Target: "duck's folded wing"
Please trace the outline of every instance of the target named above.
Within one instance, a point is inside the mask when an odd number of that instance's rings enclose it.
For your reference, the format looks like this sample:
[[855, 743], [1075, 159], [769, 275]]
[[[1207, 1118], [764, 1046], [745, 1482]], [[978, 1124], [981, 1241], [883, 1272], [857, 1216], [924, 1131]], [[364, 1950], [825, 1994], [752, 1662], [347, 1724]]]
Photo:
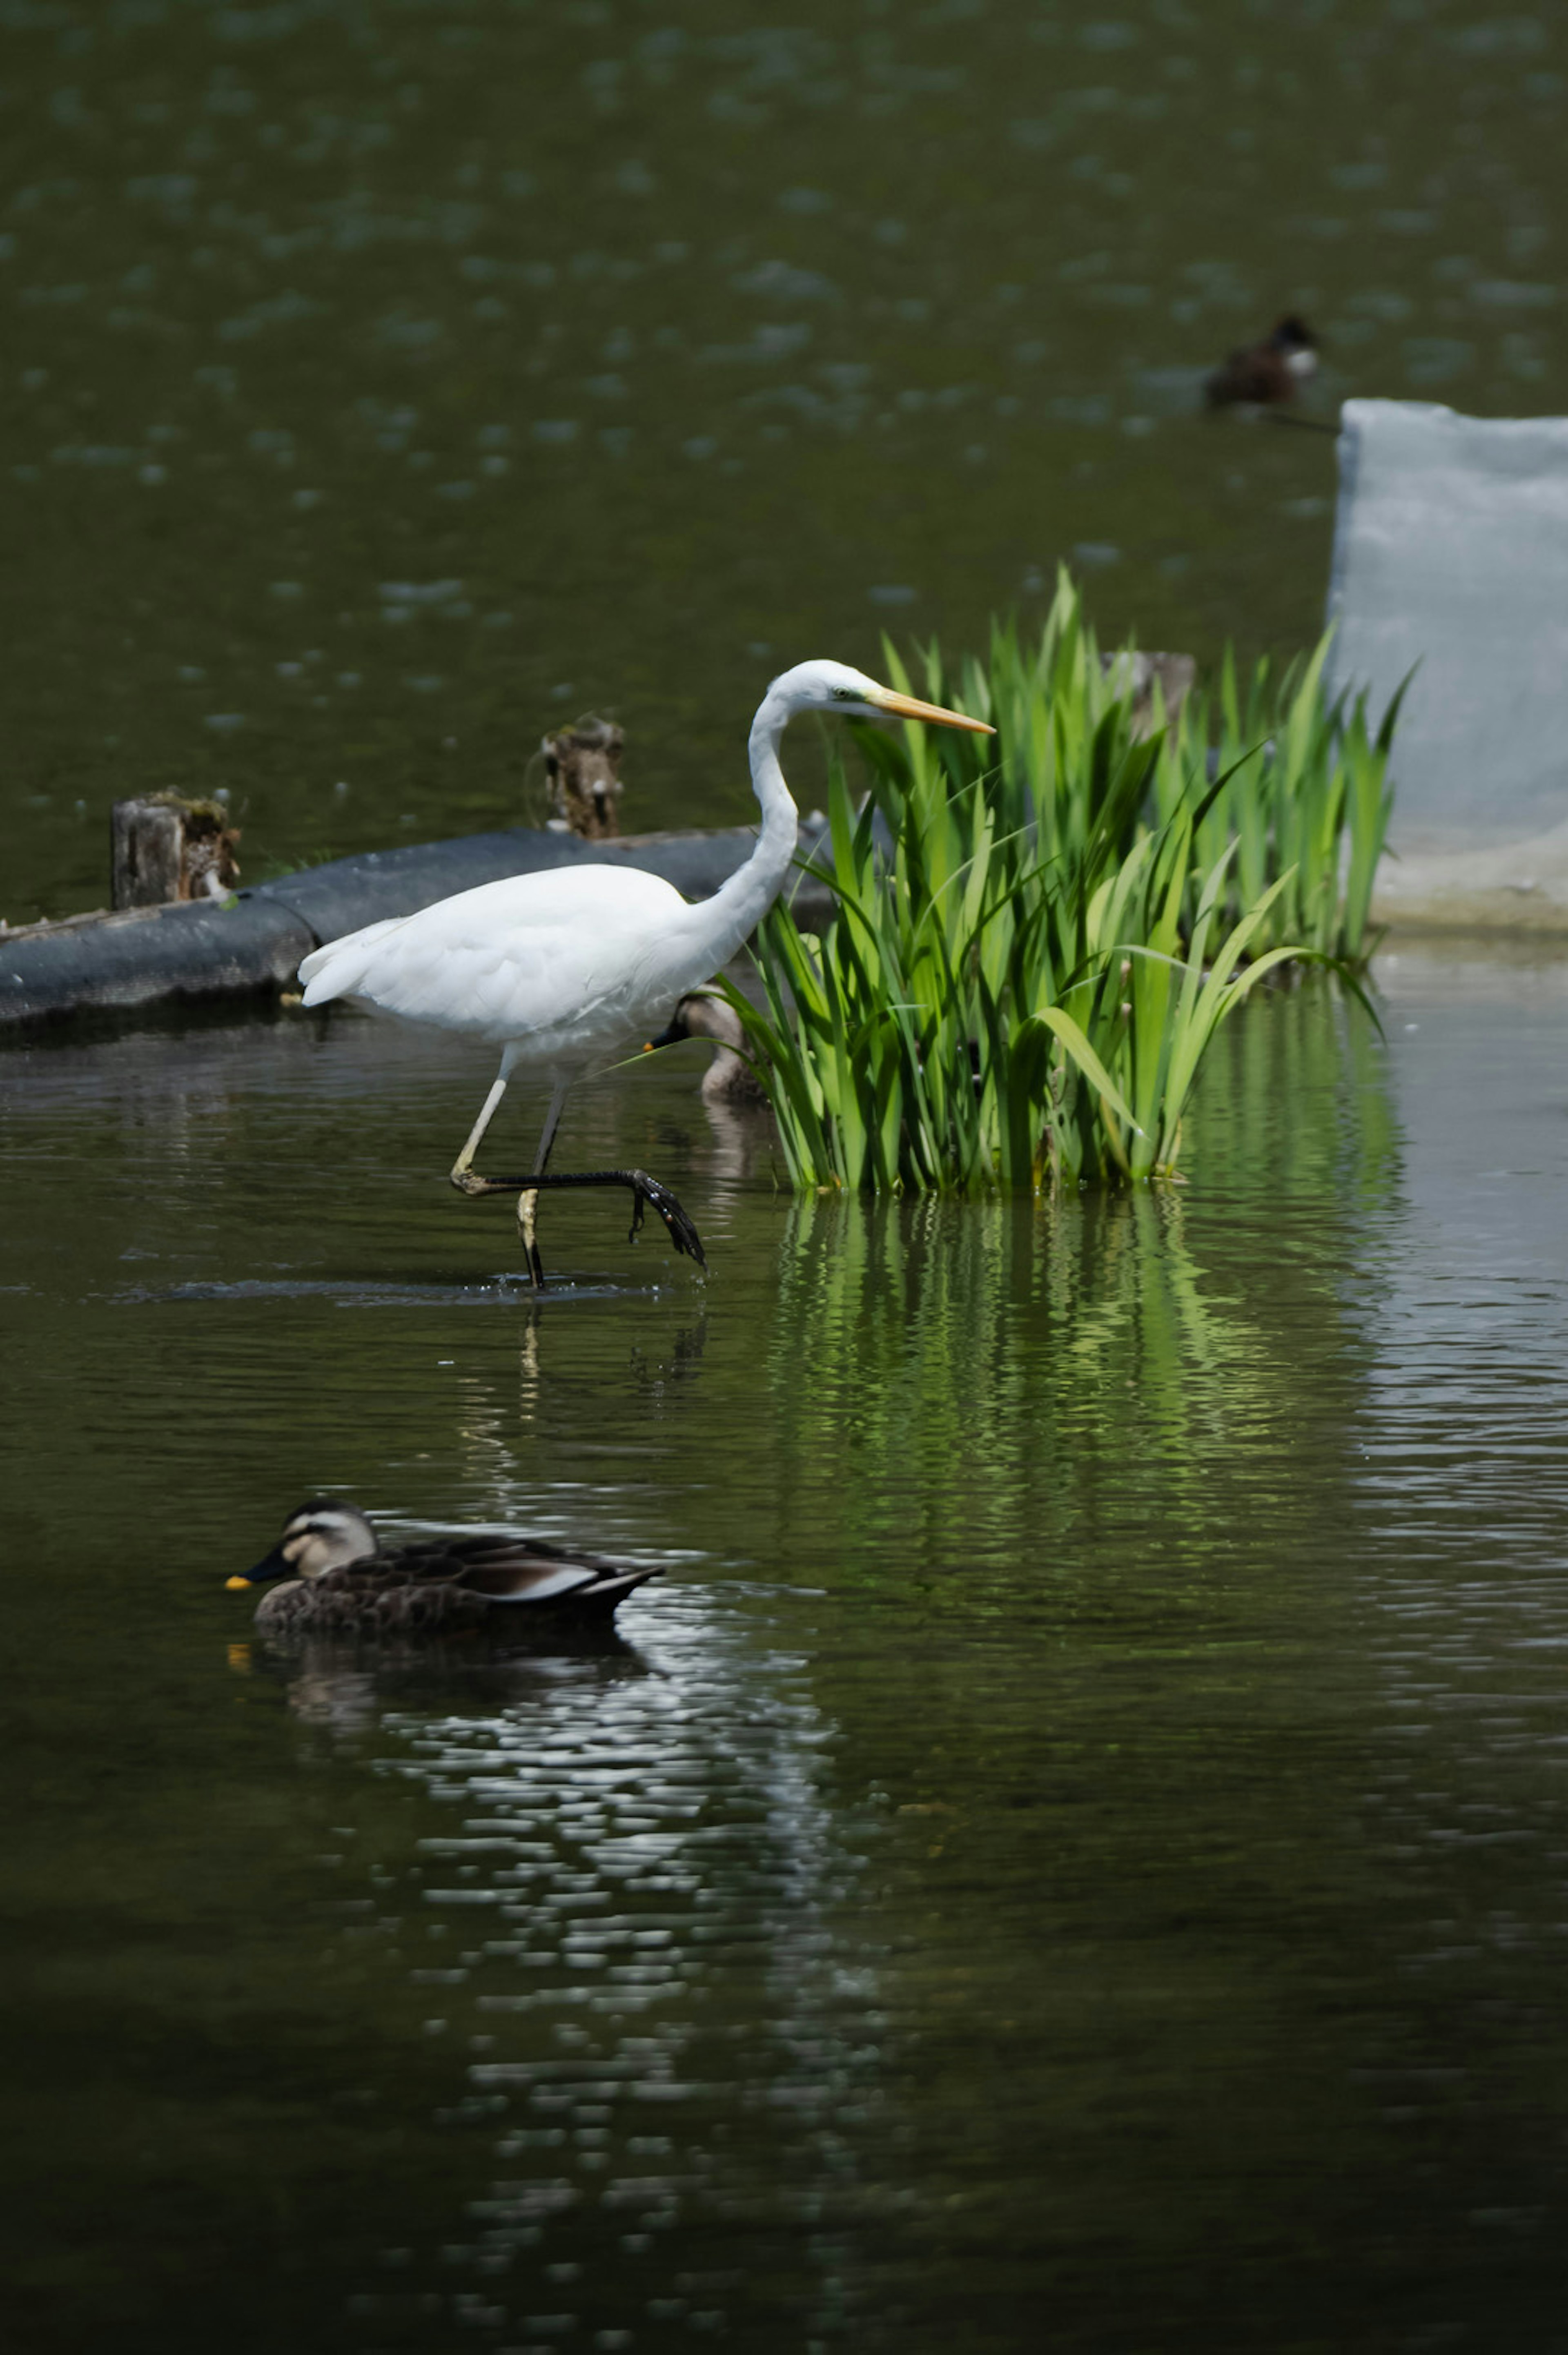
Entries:
[[465, 1563], [459, 1583], [465, 1591], [483, 1595], [496, 1604], [612, 1601], [658, 1572], [655, 1568], [635, 1568], [598, 1557], [573, 1557], [545, 1547], [515, 1543], [504, 1550]]

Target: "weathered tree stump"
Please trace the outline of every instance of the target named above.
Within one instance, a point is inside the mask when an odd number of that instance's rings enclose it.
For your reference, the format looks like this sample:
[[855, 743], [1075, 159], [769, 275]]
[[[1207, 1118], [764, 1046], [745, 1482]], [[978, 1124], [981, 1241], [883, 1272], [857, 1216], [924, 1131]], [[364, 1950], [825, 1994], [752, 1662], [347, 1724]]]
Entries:
[[617, 837], [620, 832], [616, 803], [624, 788], [618, 772], [625, 739], [619, 725], [591, 716], [542, 740], [553, 824], [586, 839]]
[[115, 803], [112, 812], [112, 905], [116, 911], [227, 896], [240, 878], [235, 851], [240, 831], [229, 825], [224, 806], [214, 801], [188, 802], [168, 792]]

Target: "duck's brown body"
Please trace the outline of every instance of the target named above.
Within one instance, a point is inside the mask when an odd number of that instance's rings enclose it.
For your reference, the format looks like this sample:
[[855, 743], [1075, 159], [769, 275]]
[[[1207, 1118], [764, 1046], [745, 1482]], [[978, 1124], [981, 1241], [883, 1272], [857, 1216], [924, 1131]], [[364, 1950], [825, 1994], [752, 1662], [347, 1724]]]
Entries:
[[1309, 329], [1293, 315], [1277, 322], [1270, 336], [1253, 346], [1233, 350], [1205, 381], [1206, 404], [1212, 409], [1234, 406], [1276, 406], [1294, 402], [1302, 385], [1317, 371], [1317, 346]]
[[263, 1635], [433, 1636], [479, 1629], [507, 1637], [534, 1635], [550, 1623], [607, 1621], [624, 1594], [659, 1572], [563, 1550], [542, 1542], [507, 1534], [434, 1538], [382, 1551], [368, 1523], [353, 1508], [325, 1498], [300, 1508], [288, 1524], [276, 1550], [247, 1577], [229, 1582], [234, 1588], [267, 1583], [254, 1623]]

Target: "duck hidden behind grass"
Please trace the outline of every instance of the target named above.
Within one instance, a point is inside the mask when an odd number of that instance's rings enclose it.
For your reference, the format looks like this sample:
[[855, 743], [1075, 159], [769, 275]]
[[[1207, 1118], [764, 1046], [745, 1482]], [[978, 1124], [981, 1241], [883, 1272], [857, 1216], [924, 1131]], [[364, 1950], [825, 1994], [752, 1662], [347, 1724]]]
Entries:
[[316, 1497], [293, 1511], [274, 1549], [247, 1573], [226, 1582], [229, 1592], [267, 1587], [254, 1617], [259, 1633], [419, 1636], [478, 1630], [509, 1639], [583, 1625], [607, 1626], [623, 1596], [660, 1572], [574, 1553], [525, 1537], [486, 1533], [429, 1538], [383, 1550], [368, 1520], [352, 1504]]
[[655, 1051], [695, 1037], [713, 1040], [715, 1051], [701, 1082], [700, 1094], [707, 1104], [741, 1110], [767, 1109], [768, 1093], [742, 1050], [745, 1038], [740, 1018], [727, 1000], [701, 991], [682, 996], [667, 1028], [647, 1042], [645, 1051]]

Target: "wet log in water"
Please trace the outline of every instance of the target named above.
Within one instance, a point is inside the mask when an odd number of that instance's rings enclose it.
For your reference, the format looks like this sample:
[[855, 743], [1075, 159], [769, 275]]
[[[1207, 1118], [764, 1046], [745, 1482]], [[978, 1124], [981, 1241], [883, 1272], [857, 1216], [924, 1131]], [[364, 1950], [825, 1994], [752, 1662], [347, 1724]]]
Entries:
[[[751, 854], [756, 839], [752, 827], [585, 840], [579, 831], [522, 828], [347, 858], [235, 891], [234, 835], [220, 806], [157, 795], [115, 805], [113, 840], [114, 911], [13, 930], [0, 924], [0, 1037], [93, 1013], [275, 995], [292, 983], [301, 960], [317, 945], [379, 920], [402, 916], [478, 884], [571, 864], [617, 861], [660, 875], [690, 900], [710, 896]], [[545, 741], [554, 756], [568, 823], [613, 835], [622, 733], [609, 723], [588, 721]], [[1123, 653], [1102, 657], [1147, 732], [1157, 683], [1167, 716], [1173, 716], [1193, 680], [1190, 656]], [[789, 894], [804, 929], [820, 929], [831, 902], [824, 887], [804, 878]], [[825, 828], [818, 816], [801, 827], [800, 856], [813, 856]]]
[[[376, 921], [410, 913], [456, 892], [503, 878], [581, 863], [621, 863], [660, 875], [690, 900], [710, 896], [751, 854], [756, 841], [753, 828], [654, 834], [592, 844], [562, 832], [520, 829], [365, 854], [299, 871], [226, 896], [123, 910], [12, 930], [0, 926], [0, 1035], [92, 1013], [274, 995], [292, 983], [301, 959], [317, 945]], [[807, 926], [821, 922], [827, 895], [807, 883], [795, 901], [797, 914]], [[801, 855], [814, 850], [820, 828], [802, 828]]]

